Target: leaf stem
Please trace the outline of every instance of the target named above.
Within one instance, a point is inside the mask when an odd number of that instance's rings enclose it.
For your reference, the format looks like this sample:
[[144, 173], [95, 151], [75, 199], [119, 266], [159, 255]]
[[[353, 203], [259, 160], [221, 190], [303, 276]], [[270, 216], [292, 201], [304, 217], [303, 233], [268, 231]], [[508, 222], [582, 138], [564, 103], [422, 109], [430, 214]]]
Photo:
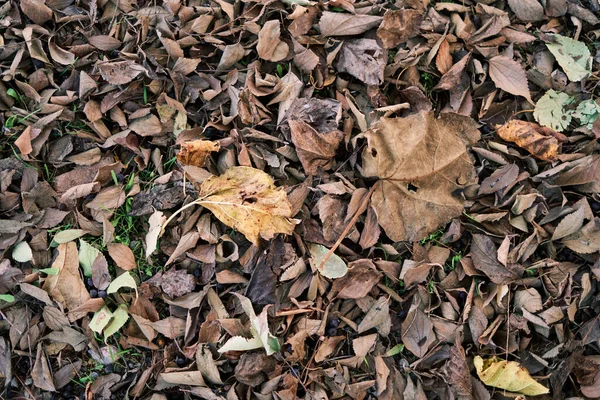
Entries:
[[199, 204], [201, 203], [202, 199], [198, 199], [182, 207], [170, 216], [161, 227], [161, 229], [159, 237], [162, 236], [166, 227], [176, 216], [188, 208], [189, 208], [194, 205]]

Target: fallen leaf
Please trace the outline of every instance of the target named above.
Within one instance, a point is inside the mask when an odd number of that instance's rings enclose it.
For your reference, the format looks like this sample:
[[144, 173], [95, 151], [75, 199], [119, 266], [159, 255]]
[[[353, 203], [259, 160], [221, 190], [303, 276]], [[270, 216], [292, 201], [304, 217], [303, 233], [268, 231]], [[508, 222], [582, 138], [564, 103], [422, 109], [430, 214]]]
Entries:
[[127, 310], [128, 306], [125, 304], [121, 304], [115, 311], [112, 316], [112, 318], [109, 323], [104, 329], [103, 331], [105, 339], [113, 335], [119, 331], [125, 324], [129, 318], [129, 315]]
[[96, 248], [84, 241], [85, 240], [80, 239], [79, 253], [78, 255], [79, 263], [83, 271], [85, 276], [90, 277], [92, 276], [92, 267], [94, 262], [100, 253]]
[[211, 154], [209, 153], [218, 151], [221, 148], [217, 142], [205, 140], [195, 140], [193, 141], [185, 142], [181, 145], [181, 149], [177, 154], [177, 160], [185, 165], [190, 165], [205, 168], [206, 158]]
[[53, 14], [52, 10], [47, 6], [43, 0], [21, 0], [19, 3], [21, 9], [26, 16], [32, 20], [35, 24], [42, 25], [46, 22], [52, 19]]
[[17, 244], [13, 249], [12, 253], [12, 257], [15, 261], [23, 263], [27, 262], [32, 260], [33, 254], [31, 248], [27, 242], [23, 241]]
[[[405, 118], [382, 119], [365, 134], [369, 145], [363, 152], [363, 168], [365, 176], [375, 176], [379, 178], [378, 186], [373, 193], [371, 204], [376, 212], [378, 221], [390, 238], [395, 241], [407, 240], [412, 241], [420, 240], [443, 224], [462, 213], [463, 209], [463, 200], [454, 193], [468, 185], [476, 182], [472, 159], [467, 151], [467, 146], [475, 143], [479, 138], [479, 133], [473, 120], [456, 114], [442, 114], [437, 120], [432, 112], [421, 112]], [[398, 131], [406, 134], [398, 135]]]
[[392, 48], [404, 43], [415, 36], [419, 31], [420, 26], [422, 22], [422, 15], [418, 10], [404, 9], [398, 10], [387, 10], [383, 17], [383, 21], [377, 31], [377, 35], [381, 40], [386, 49]]
[[585, 216], [584, 213], [585, 212], [584, 207], [580, 207], [578, 210], [564, 217], [557, 226], [552, 236], [551, 240], [558, 240], [566, 237], [579, 231], [583, 225]]
[[511, 267], [510, 263], [506, 268], [497, 260], [497, 250], [492, 240], [488, 236], [479, 234], [474, 234], [472, 238], [471, 251], [471, 255], [475, 268], [483, 272], [489, 277], [491, 281], [497, 284], [507, 284], [517, 279], [521, 278], [523, 272], [523, 268], [518, 266]]
[[213, 176], [202, 183], [199, 194], [198, 204], [210, 210], [223, 223], [241, 232], [248, 240], [257, 245], [261, 237], [267, 240], [272, 239], [277, 233], [292, 234], [296, 223], [291, 219], [291, 206], [284, 191], [275, 186], [272, 178], [262, 171], [248, 167], [231, 167], [222, 176]]
[[382, 275], [381, 273], [377, 271], [373, 263], [369, 260], [358, 260], [350, 264], [347, 275], [340, 279], [334, 281], [331, 292], [336, 294], [336, 298], [347, 299], [359, 299], [365, 297], [378, 282]]
[[532, 103], [526, 75], [525, 71], [519, 63], [508, 57], [504, 56], [497, 56], [489, 59], [489, 71], [491, 79], [493, 80], [497, 87], [511, 94], [523, 97]]
[[144, 68], [137, 64], [134, 61], [128, 60], [127, 61], [111, 62], [97, 64], [103, 79], [110, 83], [116, 85], [121, 85], [129, 83], [141, 73], [144, 71]]
[[107, 247], [108, 252], [110, 256], [116, 265], [120, 268], [126, 271], [132, 270], [136, 268], [136, 264], [135, 257], [132, 250], [124, 244], [120, 243], [110, 243]]
[[129, 272], [125, 272], [119, 276], [112, 281], [106, 290], [107, 294], [110, 294], [118, 292], [118, 290], [124, 287], [134, 289], [135, 289], [137, 293], [137, 284]]
[[484, 360], [479, 356], [475, 356], [473, 361], [478, 375], [484, 384], [509, 391], [523, 394], [529, 396], [534, 396], [549, 393], [548, 389], [533, 379], [530, 375], [528, 371], [517, 362], [502, 360], [496, 357]]
[[118, 49], [122, 45], [121, 41], [111, 36], [103, 35], [96, 35], [88, 38], [89, 43], [100, 50], [105, 51], [110, 51]]
[[374, 16], [358, 14], [349, 14], [324, 11], [319, 22], [319, 26], [322, 36], [347, 36], [358, 35], [367, 31], [379, 25], [383, 18], [378, 16]]
[[280, 61], [286, 58], [289, 52], [289, 47], [287, 43], [281, 41], [280, 36], [281, 35], [280, 28], [280, 24], [279, 20], [270, 20], [264, 24], [258, 35], [257, 51], [260, 58], [274, 62]]
[[318, 270], [320, 274], [328, 278], [333, 279], [340, 278], [347, 274], [348, 268], [345, 262], [340, 257], [332, 253], [324, 264], [323, 261], [331, 249], [329, 249], [319, 244], [309, 243], [309, 250], [312, 257], [311, 257], [310, 261], [313, 267]]
[[40, 389], [47, 391], [55, 392], [56, 390], [53, 381], [49, 365], [42, 344], [40, 343], [37, 348], [37, 353], [35, 362], [31, 371], [31, 376], [33, 380], [34, 385]]
[[551, 35], [553, 42], [547, 42], [546, 45], [566, 74], [569, 79], [574, 82], [578, 82], [590, 75], [591, 71], [591, 55], [589, 50], [584, 43], [561, 35]]
[[77, 248], [75, 242], [69, 242], [58, 245], [58, 255], [51, 267], [58, 270], [57, 275], [48, 275], [42, 287], [55, 300], [71, 311], [72, 310], [82, 305], [91, 298], [81, 277], [79, 269], [78, 254]]
[[565, 93], [555, 91], [550, 89], [537, 102], [533, 113], [535, 120], [542, 125], [561, 132], [568, 128], [573, 116], [574, 111], [565, 107], [567, 107], [573, 103], [574, 103], [575, 99]]
[[155, 210], [153, 214], [149, 217], [149, 228], [147, 233], [145, 237], [146, 243], [146, 258], [148, 259], [150, 256], [156, 249], [163, 225], [167, 219], [161, 211]]
[[384, 69], [387, 62], [387, 51], [380, 47], [376, 40], [370, 39], [353, 39], [344, 41], [336, 66], [339, 71], [348, 73], [363, 81], [366, 85], [377, 86], [384, 82]]
[[509, 7], [511, 8], [519, 20], [526, 22], [537, 21], [543, 20], [546, 18], [543, 7], [538, 0], [508, 0]]
[[544, 127], [532, 122], [517, 120], [511, 120], [497, 130], [498, 135], [504, 140], [514, 143], [518, 146], [526, 150], [537, 158], [547, 161], [554, 161], [558, 159], [559, 142], [557, 138], [559, 134], [548, 128]]
[[412, 352], [416, 356], [420, 358], [424, 357], [432, 344], [436, 339], [433, 329], [433, 325], [429, 317], [422, 312], [419, 308], [413, 305], [402, 324], [402, 340], [408, 350]]
[[331, 168], [336, 151], [344, 136], [344, 133], [338, 130], [334, 130], [329, 132], [321, 133], [304, 121], [292, 119], [288, 121], [293, 142], [296, 147], [296, 151], [304, 169], [307, 174], [314, 175], [318, 173], [319, 168], [326, 170]]
[[450, 53], [450, 46], [448, 40], [444, 39], [440, 44], [436, 58], [436, 66], [439, 72], [445, 75], [449, 71], [453, 64], [452, 57]]

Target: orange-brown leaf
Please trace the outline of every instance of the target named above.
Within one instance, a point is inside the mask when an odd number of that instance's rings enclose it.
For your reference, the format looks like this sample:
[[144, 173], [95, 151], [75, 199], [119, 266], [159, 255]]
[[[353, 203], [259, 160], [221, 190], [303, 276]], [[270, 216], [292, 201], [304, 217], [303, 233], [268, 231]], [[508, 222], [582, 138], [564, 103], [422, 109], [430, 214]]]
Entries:
[[206, 159], [212, 151], [213, 152], [218, 151], [220, 147], [216, 142], [204, 140], [194, 140], [182, 144], [181, 149], [177, 156], [178, 161], [186, 165], [190, 165], [198, 167], [204, 167]]
[[547, 127], [543, 127], [535, 123], [517, 120], [512, 120], [498, 129], [498, 135], [504, 140], [514, 143], [518, 146], [526, 150], [537, 158], [547, 161], [555, 161], [558, 157], [559, 141], [563, 141], [564, 136]]

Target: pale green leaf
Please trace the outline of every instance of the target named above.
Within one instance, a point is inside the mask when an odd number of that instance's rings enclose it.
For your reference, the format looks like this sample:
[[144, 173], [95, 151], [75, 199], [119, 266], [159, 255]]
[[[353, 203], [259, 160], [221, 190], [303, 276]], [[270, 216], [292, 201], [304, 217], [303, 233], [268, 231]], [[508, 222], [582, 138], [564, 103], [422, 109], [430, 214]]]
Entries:
[[263, 347], [263, 345], [260, 339], [256, 337], [249, 339], [239, 336], [234, 336], [227, 341], [218, 351], [222, 353], [229, 351], [243, 351], [257, 349]]
[[79, 263], [83, 271], [85, 276], [90, 277], [92, 276], [92, 265], [96, 258], [100, 253], [97, 249], [83, 240], [79, 239], [80, 245], [78, 259], [79, 257]]
[[600, 107], [596, 101], [590, 99], [580, 103], [574, 113], [573, 116], [579, 120], [581, 125], [586, 127], [591, 130], [595, 121], [597, 120], [600, 113]]
[[0, 294], [0, 301], [2, 301], [10, 303], [14, 302], [15, 300], [14, 296], [10, 294]]
[[107, 306], [103, 306], [100, 310], [95, 313], [92, 319], [89, 324], [91, 330], [97, 333], [101, 333], [108, 324], [113, 317], [113, 313], [109, 310]]
[[401, 343], [396, 345], [392, 348], [386, 353], [386, 357], [392, 357], [396, 355], [401, 353], [404, 350], [405, 346], [405, 345]]
[[125, 287], [135, 289], [137, 294], [137, 285], [135, 281], [129, 272], [125, 272], [111, 282], [107, 289], [108, 294], [116, 293], [119, 289]]
[[22, 241], [15, 246], [12, 253], [12, 257], [15, 261], [23, 263], [26, 262], [31, 261], [33, 257], [33, 253], [28, 243], [24, 241]]
[[564, 71], [570, 81], [576, 82], [580, 81], [590, 75], [591, 71], [591, 55], [589, 50], [585, 44], [567, 37], [559, 35], [553, 35], [555, 43], [546, 43], [548, 48]]
[[79, 238], [85, 235], [85, 231], [81, 229], [70, 229], [59, 232], [55, 235], [53, 239], [57, 244], [61, 244], [69, 242]]
[[48, 275], [59, 275], [57, 274], [61, 271], [57, 268], [49, 267], [51, 268], [47, 268], [41, 269], [38, 271]]
[[575, 100], [567, 94], [549, 89], [544, 96], [537, 101], [533, 115], [537, 122], [542, 125], [550, 128], [556, 131], [561, 132], [567, 128], [572, 120], [573, 110], [567, 109], [566, 107], [574, 103]]
[[123, 327], [129, 318], [129, 315], [127, 309], [127, 305], [121, 304], [113, 314], [113, 318], [108, 325], [104, 330], [104, 335], [105, 339], [109, 337], [118, 332], [121, 327]]
[[323, 261], [330, 250], [320, 244], [309, 244], [309, 250], [312, 257], [310, 261], [313, 267], [319, 271], [325, 277], [333, 279], [342, 277], [346, 275], [348, 268], [345, 262], [340, 257], [335, 254], [331, 255], [323, 265]]

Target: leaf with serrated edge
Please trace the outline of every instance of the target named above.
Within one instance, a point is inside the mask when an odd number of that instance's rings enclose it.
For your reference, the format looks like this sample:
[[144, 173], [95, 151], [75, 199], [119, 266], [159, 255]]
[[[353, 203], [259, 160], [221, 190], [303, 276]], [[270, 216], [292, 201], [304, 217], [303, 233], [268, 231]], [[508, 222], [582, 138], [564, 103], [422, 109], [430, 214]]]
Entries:
[[123, 327], [129, 318], [129, 315], [127, 309], [127, 305], [121, 304], [113, 314], [113, 318], [108, 325], [104, 330], [104, 335], [105, 339], [111, 336], [117, 332]]
[[497, 87], [513, 95], [522, 96], [532, 103], [534, 102], [531, 99], [525, 71], [519, 63], [508, 57], [504, 56], [497, 56], [489, 59], [489, 71], [491, 79], [493, 80]]
[[482, 382], [486, 385], [519, 393], [529, 396], [534, 396], [549, 393], [548, 389], [533, 379], [525, 368], [521, 366], [518, 362], [502, 360], [498, 358], [493, 358], [484, 360], [479, 356], [475, 356], [473, 361], [478, 375]]
[[116, 293], [119, 289], [125, 287], [135, 289], [137, 294], [137, 285], [135, 281], [129, 272], [125, 272], [111, 282], [107, 289], [108, 294]]
[[104, 305], [100, 310], [95, 313], [92, 319], [89, 324], [89, 328], [93, 331], [97, 333], [101, 333], [108, 324], [113, 317], [113, 313]]
[[563, 218], [556, 228], [552, 236], [552, 240], [558, 240], [568, 236], [576, 232], [583, 226], [584, 220], [584, 214], [585, 210], [581, 206], [578, 210], [570, 214]]
[[580, 81], [590, 75], [591, 71], [591, 55], [589, 50], [584, 43], [561, 35], [552, 35], [554, 43], [546, 43], [547, 47], [554, 56], [559, 64], [562, 68], [569, 79], [574, 82]]

